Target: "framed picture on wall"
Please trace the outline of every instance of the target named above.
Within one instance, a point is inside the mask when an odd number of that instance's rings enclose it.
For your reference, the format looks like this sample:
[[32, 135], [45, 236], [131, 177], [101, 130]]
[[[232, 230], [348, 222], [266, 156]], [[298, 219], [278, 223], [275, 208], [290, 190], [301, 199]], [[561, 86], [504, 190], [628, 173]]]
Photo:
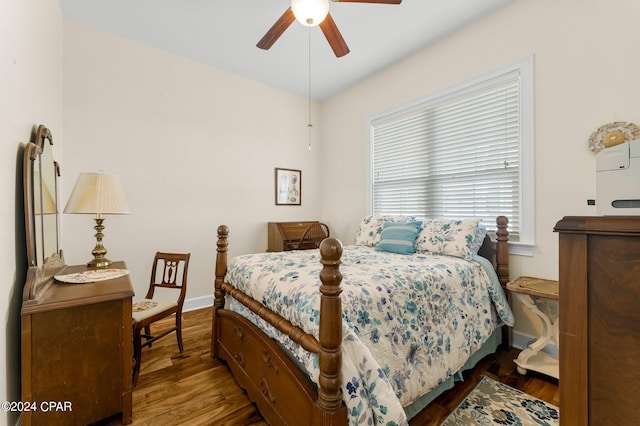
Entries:
[[301, 205], [301, 170], [288, 169], [282, 168], [275, 168], [275, 205]]

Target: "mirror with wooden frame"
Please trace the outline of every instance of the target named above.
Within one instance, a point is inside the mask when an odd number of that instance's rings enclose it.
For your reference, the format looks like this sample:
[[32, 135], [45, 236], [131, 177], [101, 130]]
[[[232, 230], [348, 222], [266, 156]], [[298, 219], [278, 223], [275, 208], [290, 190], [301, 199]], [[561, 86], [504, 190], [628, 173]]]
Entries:
[[27, 258], [29, 268], [27, 281], [25, 289], [29, 295], [24, 295], [30, 300], [34, 299], [37, 285], [52, 276], [54, 272], [64, 265], [63, 257], [59, 245], [59, 225], [58, 180], [60, 173], [59, 164], [54, 160], [52, 151], [53, 139], [51, 132], [45, 125], [34, 126], [31, 141], [25, 146], [23, 164], [24, 205]]

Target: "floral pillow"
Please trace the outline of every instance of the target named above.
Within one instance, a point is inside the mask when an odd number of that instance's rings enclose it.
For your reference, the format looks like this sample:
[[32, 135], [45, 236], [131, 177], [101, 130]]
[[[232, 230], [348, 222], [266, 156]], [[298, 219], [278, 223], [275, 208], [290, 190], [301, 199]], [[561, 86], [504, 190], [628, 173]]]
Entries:
[[473, 254], [477, 254], [481, 247], [487, 234], [487, 228], [485, 224], [480, 220], [477, 227], [475, 232], [474, 239], [470, 247], [470, 249]]
[[471, 259], [473, 255], [477, 253], [473, 247], [479, 220], [475, 219], [456, 220], [446, 219], [426, 219], [423, 223], [422, 230], [416, 240], [416, 252], [421, 253], [427, 252], [450, 255], [467, 259]]
[[373, 247], [377, 246], [380, 240], [384, 225], [387, 222], [411, 222], [416, 220], [416, 216], [388, 215], [369, 215], [362, 220], [357, 229], [354, 244], [359, 245]]

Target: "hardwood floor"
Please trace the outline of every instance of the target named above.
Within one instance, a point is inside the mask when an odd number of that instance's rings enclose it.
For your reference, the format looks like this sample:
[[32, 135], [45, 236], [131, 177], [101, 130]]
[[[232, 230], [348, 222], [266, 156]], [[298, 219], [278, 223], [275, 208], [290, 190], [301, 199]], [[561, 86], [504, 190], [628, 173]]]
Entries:
[[[210, 357], [212, 310], [209, 308], [183, 313], [183, 354], [178, 349], [175, 334], [171, 334], [155, 342], [151, 348], [143, 348], [141, 367], [137, 385], [133, 390], [133, 425], [175, 426], [182, 425], [243, 425], [266, 426], [258, 411], [235, 381], [224, 363]], [[175, 322], [173, 317], [157, 322], [152, 328], [159, 331]]]
[[[210, 357], [211, 308], [183, 313], [183, 334], [184, 352], [180, 355], [174, 335], [170, 335], [153, 344], [153, 348], [143, 348], [141, 369], [138, 383], [133, 392], [133, 425], [245, 425], [262, 426], [266, 425], [256, 408], [235, 382], [225, 364]], [[410, 426], [439, 425], [476, 385], [481, 375], [485, 375], [553, 404], [559, 407], [559, 397], [557, 380], [533, 373], [523, 376], [517, 374], [513, 360], [518, 355], [518, 349], [503, 350], [482, 360], [475, 369], [465, 375], [465, 381], [457, 383], [455, 387], [442, 395], [410, 422]], [[155, 327], [167, 326], [172, 322], [164, 320]]]

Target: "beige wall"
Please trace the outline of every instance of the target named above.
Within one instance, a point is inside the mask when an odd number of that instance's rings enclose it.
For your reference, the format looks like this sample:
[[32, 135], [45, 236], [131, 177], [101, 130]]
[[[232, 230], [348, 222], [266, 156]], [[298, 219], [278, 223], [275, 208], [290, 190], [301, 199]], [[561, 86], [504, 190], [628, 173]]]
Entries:
[[[0, 256], [2, 260], [0, 294], [0, 311], [3, 323], [0, 329], [0, 338], [2, 349], [0, 353], [0, 401], [20, 401], [20, 318], [21, 294], [26, 272], [26, 256], [23, 212], [22, 189], [16, 182], [22, 182], [22, 158], [19, 146], [29, 141], [33, 125], [44, 124], [51, 129], [54, 136], [54, 154], [59, 158], [62, 154], [62, 17], [59, 2], [55, 0], [0, 0], [0, 192], [2, 199], [0, 206]], [[0, 412], [0, 424], [16, 424], [17, 413]]]
[[[133, 214], [126, 216], [107, 216], [104, 243], [110, 258], [125, 260], [131, 271], [137, 298], [143, 297], [147, 289], [153, 255], [157, 251], [192, 252], [187, 299], [212, 296], [217, 225], [224, 224], [230, 226], [230, 255], [266, 250], [267, 241], [266, 222], [271, 221], [317, 219], [320, 210], [319, 149], [317, 139], [308, 150], [308, 99], [119, 36], [66, 20], [64, 26], [64, 103], [65, 147], [64, 170], [65, 202], [79, 172], [100, 170], [119, 175], [126, 189]], [[92, 217], [87, 215], [63, 215], [63, 242], [67, 263], [74, 264], [86, 262], [95, 243]], [[302, 206], [274, 206], [274, 167], [302, 169]], [[321, 129], [316, 119], [314, 129]]]
[[[511, 276], [530, 275], [554, 279], [558, 276], [557, 236], [553, 231], [555, 223], [565, 215], [594, 215], [596, 209], [587, 205], [587, 199], [595, 198], [594, 156], [588, 148], [588, 137], [599, 126], [612, 121], [628, 121], [640, 124], [640, 83], [640, 57], [636, 54], [640, 37], [640, 2], [633, 0], [518, 0], [484, 19], [368, 79], [322, 104], [324, 141], [327, 149], [322, 160], [324, 164], [331, 159], [331, 172], [322, 188], [322, 214], [346, 242], [353, 241], [355, 224], [366, 214], [367, 158], [367, 123], [370, 116], [527, 56], [533, 55], [535, 84], [535, 209], [536, 248], [533, 257], [511, 256]], [[529, 317], [518, 312], [516, 328], [528, 332], [532, 326]]]

